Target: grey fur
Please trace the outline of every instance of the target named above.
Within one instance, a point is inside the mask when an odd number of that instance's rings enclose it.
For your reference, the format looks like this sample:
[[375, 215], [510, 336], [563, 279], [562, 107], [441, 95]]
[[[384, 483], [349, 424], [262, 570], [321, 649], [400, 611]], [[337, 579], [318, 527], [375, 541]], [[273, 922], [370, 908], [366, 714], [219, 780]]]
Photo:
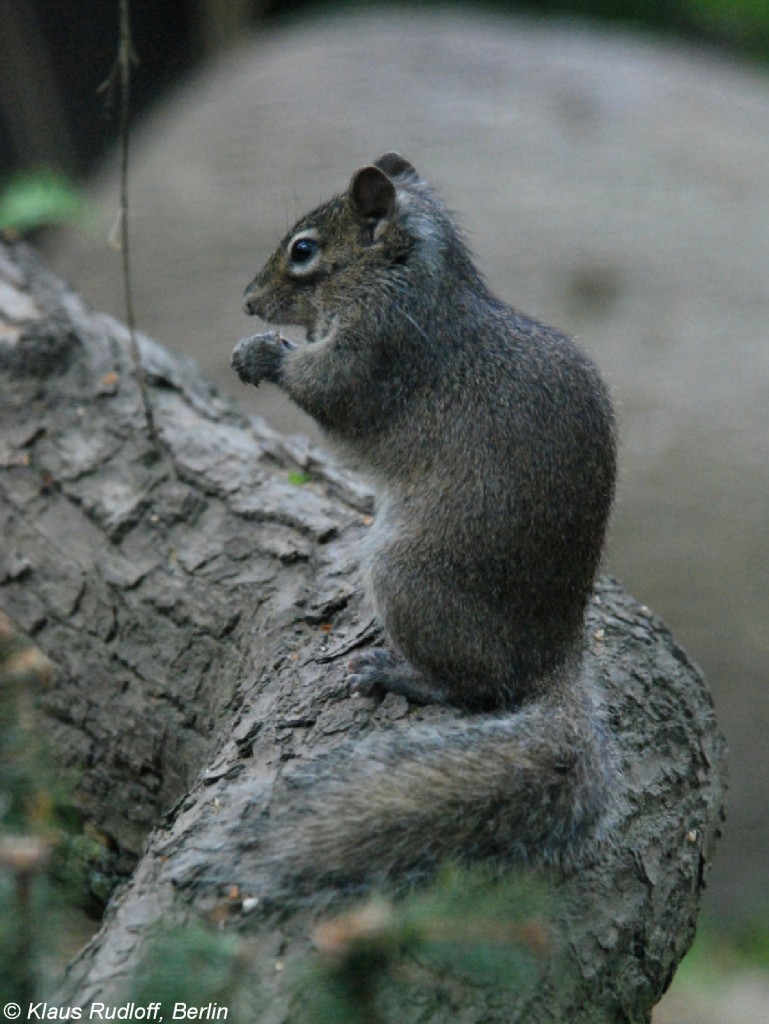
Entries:
[[568, 857], [595, 825], [607, 800], [609, 763], [583, 679], [584, 615], [602, 550], [615, 479], [615, 436], [611, 401], [594, 365], [573, 341], [502, 303], [485, 287], [451, 215], [407, 160], [390, 153], [354, 174], [348, 190], [301, 219], [246, 290], [246, 310], [272, 322], [304, 325], [310, 342], [297, 347], [273, 332], [240, 342], [232, 365], [246, 383], [274, 380], [374, 477], [378, 507], [361, 558], [365, 588], [402, 662], [375, 653], [359, 658], [353, 681], [362, 691], [393, 690], [419, 700], [443, 700], [479, 713], [438, 731], [417, 730], [406, 748], [377, 740], [315, 768], [304, 827], [279, 826], [277, 836], [291, 834], [286, 871], [339, 877], [384, 873], [390, 876], [439, 857], [507, 856], [548, 863]]

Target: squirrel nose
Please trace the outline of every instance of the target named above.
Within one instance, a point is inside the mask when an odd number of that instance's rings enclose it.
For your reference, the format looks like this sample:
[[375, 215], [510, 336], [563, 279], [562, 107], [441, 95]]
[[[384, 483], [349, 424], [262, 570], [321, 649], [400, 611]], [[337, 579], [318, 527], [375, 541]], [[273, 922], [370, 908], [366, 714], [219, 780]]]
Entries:
[[258, 285], [255, 278], [246, 288], [244, 292], [244, 303], [243, 307], [244, 311], [247, 315], [258, 315], [258, 300], [262, 295], [264, 290], [262, 286]]

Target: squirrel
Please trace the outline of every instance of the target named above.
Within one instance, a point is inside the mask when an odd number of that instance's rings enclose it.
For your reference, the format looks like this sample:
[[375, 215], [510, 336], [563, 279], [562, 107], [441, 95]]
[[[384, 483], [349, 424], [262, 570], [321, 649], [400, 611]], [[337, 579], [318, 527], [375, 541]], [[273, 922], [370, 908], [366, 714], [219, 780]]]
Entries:
[[298, 783], [304, 790], [293, 811], [278, 812], [272, 843], [272, 863], [295, 884], [326, 878], [342, 885], [375, 876], [388, 881], [433, 868], [441, 861], [508, 860], [545, 865], [573, 865], [611, 803], [612, 756], [590, 689], [585, 657], [585, 615], [600, 560], [616, 474], [616, 439], [612, 402], [593, 362], [570, 338], [520, 313], [493, 295], [476, 267], [456, 221], [433, 190], [404, 157], [390, 152], [354, 173], [347, 190], [300, 219], [245, 291], [245, 311], [271, 323], [305, 326], [307, 343], [297, 344], [273, 330], [244, 339], [233, 351], [232, 366], [244, 383], [274, 382], [373, 478], [376, 514], [363, 546], [361, 565], [365, 591], [392, 647], [363, 653], [352, 661], [351, 688], [366, 695], [395, 692], [419, 703], [446, 703], [466, 710], [459, 720], [418, 726], [397, 737], [379, 734], [312, 764]]

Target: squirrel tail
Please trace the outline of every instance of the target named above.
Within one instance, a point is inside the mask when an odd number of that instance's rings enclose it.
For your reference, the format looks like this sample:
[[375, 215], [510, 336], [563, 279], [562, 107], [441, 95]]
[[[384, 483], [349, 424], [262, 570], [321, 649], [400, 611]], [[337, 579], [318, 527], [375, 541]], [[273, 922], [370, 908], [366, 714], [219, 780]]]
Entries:
[[320, 882], [346, 886], [418, 878], [431, 872], [441, 862], [471, 863], [478, 860], [567, 867], [583, 849], [611, 801], [611, 756], [590, 696], [565, 679], [552, 690], [513, 711], [468, 717], [435, 725], [416, 726], [403, 735], [384, 733], [338, 749], [284, 777], [292, 791], [272, 822], [266, 853], [271, 880], [281, 879], [293, 891], [317, 888]]

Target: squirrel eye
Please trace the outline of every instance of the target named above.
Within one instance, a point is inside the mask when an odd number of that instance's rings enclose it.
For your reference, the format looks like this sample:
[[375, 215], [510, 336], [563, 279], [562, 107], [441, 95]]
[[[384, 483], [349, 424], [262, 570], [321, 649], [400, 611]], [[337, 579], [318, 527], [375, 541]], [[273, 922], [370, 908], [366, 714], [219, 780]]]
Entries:
[[294, 241], [290, 248], [290, 258], [292, 262], [300, 264], [308, 262], [318, 251], [319, 245], [317, 241], [311, 238], [303, 237]]

